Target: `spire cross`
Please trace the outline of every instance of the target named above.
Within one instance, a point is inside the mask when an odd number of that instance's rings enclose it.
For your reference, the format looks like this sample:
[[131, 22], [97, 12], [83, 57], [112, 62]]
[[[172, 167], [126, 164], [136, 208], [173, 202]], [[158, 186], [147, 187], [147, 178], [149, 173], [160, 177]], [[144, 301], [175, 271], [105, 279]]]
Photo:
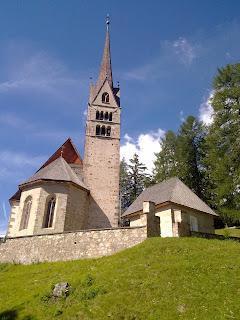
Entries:
[[63, 157], [64, 147], [63, 145], [61, 148], [61, 157]]

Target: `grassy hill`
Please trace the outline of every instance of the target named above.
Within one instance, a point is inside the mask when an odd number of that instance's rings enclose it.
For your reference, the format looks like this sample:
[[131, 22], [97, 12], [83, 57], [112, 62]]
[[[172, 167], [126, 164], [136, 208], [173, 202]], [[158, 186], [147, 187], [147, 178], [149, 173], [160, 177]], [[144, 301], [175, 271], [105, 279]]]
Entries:
[[[38, 264], [25, 266], [21, 265], [0, 265], [0, 319], [22, 319], [26, 320], [37, 319], [122, 319], [137, 320], [154, 319], [158, 320], [171, 319], [209, 319], [240, 319], [240, 243], [229, 240], [222, 241], [193, 238], [169, 239], [152, 238], [133, 248], [121, 252], [113, 256], [96, 259], [67, 262]], [[70, 282], [73, 290], [66, 299], [55, 300], [50, 296], [52, 285], [64, 281]]]
[[240, 228], [238, 227], [234, 228], [231, 228], [217, 229], [215, 231], [216, 234], [223, 235], [227, 237], [231, 236], [234, 237], [240, 237]]

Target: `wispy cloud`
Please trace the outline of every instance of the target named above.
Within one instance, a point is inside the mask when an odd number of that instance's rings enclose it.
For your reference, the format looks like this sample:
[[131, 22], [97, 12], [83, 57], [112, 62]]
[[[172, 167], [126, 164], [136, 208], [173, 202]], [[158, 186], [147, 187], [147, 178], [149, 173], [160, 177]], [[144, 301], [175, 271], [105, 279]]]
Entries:
[[192, 43], [184, 37], [180, 37], [177, 39], [172, 41], [166, 40], [161, 42], [159, 54], [151, 61], [144, 64], [143, 65], [123, 73], [122, 78], [129, 80], [145, 81], [146, 80], [157, 79], [169, 76], [170, 69], [166, 70], [170, 64], [172, 66], [181, 65], [185, 67], [189, 67], [193, 63], [195, 58], [199, 55], [199, 44]]
[[132, 158], [135, 153], [139, 155], [139, 158], [142, 163], [145, 164], [149, 172], [152, 172], [154, 164], [155, 157], [155, 153], [160, 151], [160, 142], [165, 133], [160, 127], [157, 131], [147, 132], [149, 133], [143, 133], [138, 136], [137, 139], [134, 139], [127, 134], [125, 134], [124, 138], [124, 142], [121, 148], [121, 159], [125, 159], [127, 162]]
[[[75, 76], [75, 72], [70, 70], [64, 63], [44, 50], [39, 51], [35, 49], [26, 47], [26, 44], [21, 44], [17, 43], [11, 45], [6, 52], [7, 57], [5, 59], [8, 61], [1, 76], [0, 87], [0, 94], [21, 94], [26, 93], [30, 97], [34, 97], [35, 94], [46, 96], [47, 100], [50, 97], [62, 102], [75, 102], [80, 99], [79, 95], [79, 86], [85, 87], [89, 80], [84, 76]], [[1, 63], [3, 66], [5, 62], [4, 57]], [[17, 54], [23, 50], [24, 54]]]
[[186, 65], [190, 65], [196, 57], [197, 56], [196, 47], [196, 46], [190, 43], [187, 39], [183, 37], [179, 37], [178, 39], [169, 44], [174, 50], [174, 51], [180, 62]]
[[41, 162], [47, 157], [43, 156], [31, 156], [25, 153], [20, 153], [7, 150], [3, 151], [0, 151], [0, 163], [2, 164], [6, 164], [9, 166], [16, 166], [20, 167], [25, 166], [31, 166], [33, 167], [41, 164]]

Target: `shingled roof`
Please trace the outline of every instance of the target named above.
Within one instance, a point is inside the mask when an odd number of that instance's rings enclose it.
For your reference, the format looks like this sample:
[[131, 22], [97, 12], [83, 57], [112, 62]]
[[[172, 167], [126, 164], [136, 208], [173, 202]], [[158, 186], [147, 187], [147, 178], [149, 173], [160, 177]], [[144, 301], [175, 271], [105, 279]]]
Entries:
[[71, 182], [87, 190], [89, 190], [88, 189], [83, 182], [76, 174], [70, 166], [65, 160], [64, 158], [60, 156], [60, 157], [55, 160], [35, 173], [33, 176], [21, 184], [20, 183], [20, 187], [24, 186], [25, 185], [36, 181], [43, 180], [50, 181], [48, 180], [57, 181]]
[[217, 216], [219, 216], [204, 202], [178, 178], [174, 177], [152, 186], [144, 190], [134, 202], [130, 206], [122, 216], [126, 216], [131, 214], [142, 210], [143, 202], [146, 201], [151, 201], [156, 204], [161, 204], [166, 202], [170, 202], [197, 210], [206, 213]]

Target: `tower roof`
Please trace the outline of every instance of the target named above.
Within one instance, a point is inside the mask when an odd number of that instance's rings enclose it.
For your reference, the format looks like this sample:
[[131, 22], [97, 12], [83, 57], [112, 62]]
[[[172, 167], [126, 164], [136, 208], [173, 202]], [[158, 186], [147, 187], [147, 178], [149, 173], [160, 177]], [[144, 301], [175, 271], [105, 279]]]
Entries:
[[105, 43], [103, 54], [102, 61], [99, 74], [98, 81], [98, 86], [101, 86], [107, 77], [107, 79], [111, 87], [113, 87], [112, 71], [111, 60], [110, 43], [110, 39], [109, 26], [110, 22], [109, 17], [107, 17], [106, 22], [106, 26], [107, 26], [106, 30], [106, 34]]

